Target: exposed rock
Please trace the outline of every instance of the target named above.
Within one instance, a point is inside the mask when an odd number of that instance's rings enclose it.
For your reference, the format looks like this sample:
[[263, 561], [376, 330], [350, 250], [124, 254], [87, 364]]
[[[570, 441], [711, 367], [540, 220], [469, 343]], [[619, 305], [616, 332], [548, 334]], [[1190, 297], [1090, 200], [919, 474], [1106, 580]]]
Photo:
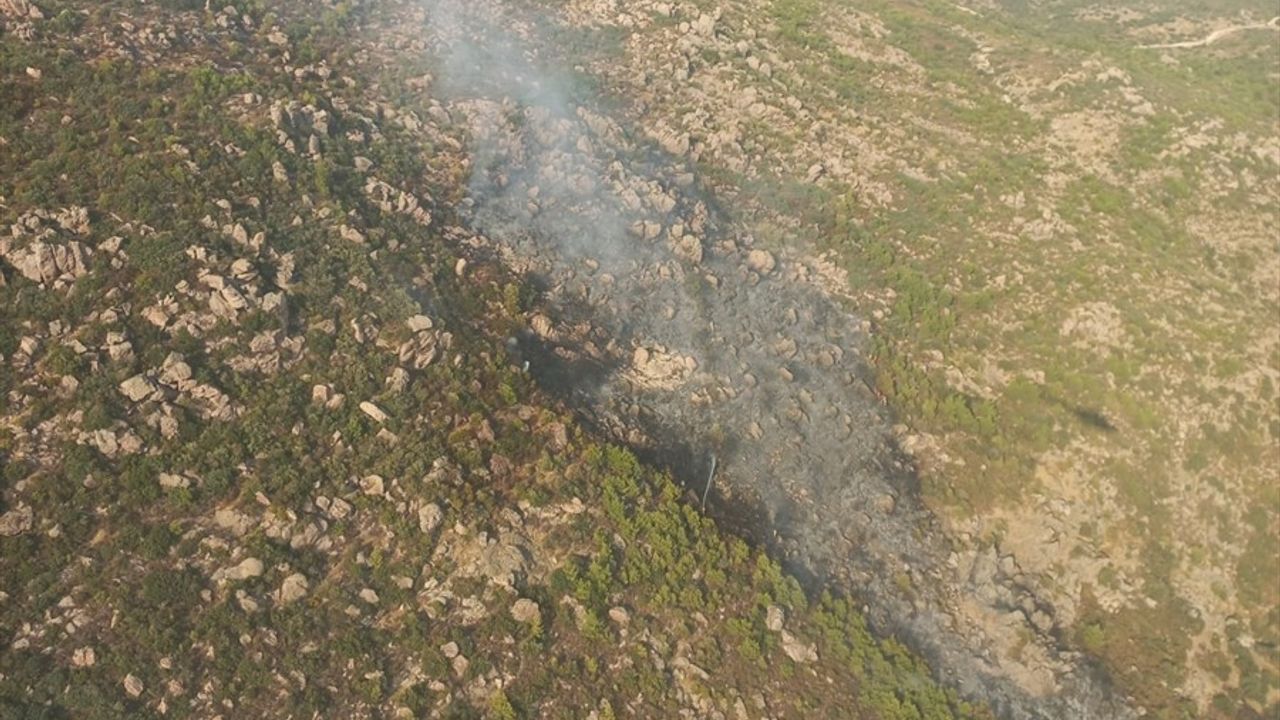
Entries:
[[530, 329], [538, 336], [546, 340], [554, 341], [557, 336], [552, 321], [545, 315], [538, 313], [532, 316], [529, 323]]
[[889, 514], [893, 513], [896, 507], [896, 500], [892, 494], [884, 493], [877, 496], [874, 501], [874, 507], [876, 511], [882, 514]]
[[328, 512], [331, 518], [335, 520], [342, 520], [350, 516], [353, 510], [352, 505], [346, 501], [340, 498], [334, 498], [328, 507]]
[[510, 587], [514, 585], [516, 577], [524, 573], [526, 565], [526, 559], [520, 548], [499, 542], [495, 542], [486, 547], [482, 554], [479, 568], [481, 573], [499, 585]]
[[214, 513], [214, 521], [218, 526], [230, 530], [237, 536], [241, 536], [249, 532], [255, 524], [252, 518], [232, 508], [221, 508]]
[[432, 533], [440, 524], [443, 518], [443, 513], [440, 507], [434, 503], [429, 503], [419, 508], [418, 513], [418, 521], [420, 530], [424, 533]]
[[318, 405], [324, 405], [330, 400], [331, 394], [331, 388], [327, 385], [317, 384], [312, 387], [311, 396], [312, 403]]
[[190, 479], [180, 474], [159, 473], [159, 483], [162, 487], [172, 489], [182, 489], [189, 488], [191, 484]]
[[365, 235], [355, 228], [344, 224], [339, 227], [339, 236], [343, 239], [356, 244], [364, 244], [366, 241]]
[[294, 573], [285, 578], [277, 594], [277, 600], [282, 604], [287, 604], [305, 597], [309, 590], [309, 582], [305, 575], [298, 573]]
[[258, 280], [258, 274], [251, 261], [246, 258], [237, 258], [231, 265], [230, 270], [231, 276], [239, 282], [244, 283], [250, 283]]
[[468, 542], [455, 546], [453, 556], [458, 565], [458, 572], [465, 577], [485, 577], [496, 585], [509, 589], [514, 587], [518, 578], [523, 576], [527, 567], [528, 560], [522, 547], [516, 544], [518, 536], [505, 536], [500, 540], [488, 538], [485, 532], [470, 537]]
[[690, 137], [688, 133], [684, 133], [668, 129], [662, 129], [652, 134], [654, 138], [665, 151], [670, 154], [676, 156], [683, 156], [688, 153], [690, 146]]
[[126, 692], [130, 697], [135, 698], [139, 697], [144, 692], [144, 686], [142, 682], [132, 674], [127, 674], [123, 680], [122, 684]]
[[774, 605], [769, 605], [766, 611], [766, 627], [773, 632], [779, 632], [783, 629], [784, 619], [784, 614], [781, 608]]
[[639, 384], [647, 387], [673, 389], [684, 383], [698, 365], [692, 357], [681, 356], [670, 352], [664, 348], [656, 347], [637, 347], [632, 354], [632, 365], [628, 377]]
[[793, 636], [784, 629], [782, 632], [782, 648], [785, 654], [793, 661], [799, 663], [805, 663], [817, 660], [816, 646], [812, 643], [806, 643]]
[[368, 401], [364, 401], [359, 404], [360, 410], [375, 421], [380, 423], [384, 423], [390, 418], [383, 410], [376, 405]]
[[239, 581], [261, 576], [265, 570], [263, 562], [256, 558], [250, 557], [231, 567], [220, 569], [214, 573], [213, 578], [214, 582], [231, 581]]
[[166, 327], [171, 319], [171, 314], [164, 305], [152, 305], [142, 310], [142, 317], [152, 324], [160, 328]]
[[22, 20], [22, 19], [37, 20], [43, 19], [43, 13], [27, 0], [0, 0], [0, 15]]
[[129, 378], [120, 384], [119, 389], [129, 400], [136, 403], [145, 400], [151, 396], [156, 390], [154, 383], [144, 375], [139, 374]]
[[239, 290], [230, 284], [226, 284], [209, 295], [209, 308], [216, 315], [231, 320], [236, 320], [239, 312], [249, 307], [249, 302]]
[[7, 512], [0, 516], [0, 536], [14, 536], [30, 530], [33, 524], [34, 516], [32, 508], [26, 505], [22, 505]]
[[692, 31], [695, 33], [704, 37], [711, 37], [715, 32], [717, 19], [714, 15], [702, 14], [692, 23]]
[[410, 216], [422, 225], [428, 225], [431, 221], [431, 215], [422, 207], [419, 199], [406, 192], [374, 178], [369, 178], [366, 183], [365, 188], [366, 193], [378, 208], [384, 212], [404, 214]]
[[1000, 558], [998, 568], [1001, 577], [1012, 578], [1017, 574], [1018, 570], [1016, 561], [1012, 555], [1005, 555]]
[[287, 291], [292, 287], [293, 283], [294, 274], [296, 270], [296, 259], [294, 253], [290, 252], [279, 256], [276, 265], [275, 283], [277, 287]]
[[678, 237], [673, 238], [673, 252], [676, 256], [694, 264], [698, 264], [702, 262], [703, 258], [703, 246], [696, 236], [689, 234], [685, 234]]
[[464, 656], [460, 654], [451, 660], [451, 666], [454, 672], [455, 676], [460, 678], [464, 676], [469, 668], [469, 660]]
[[126, 362], [133, 358], [134, 355], [132, 346], [125, 338], [122, 332], [110, 332], [107, 335], [104, 347], [110, 359], [114, 362]]
[[438, 333], [424, 330], [415, 334], [412, 338], [401, 344], [398, 350], [398, 358], [401, 363], [412, 366], [416, 369], [424, 369], [433, 363], [437, 357], [441, 349], [448, 349], [452, 343], [452, 335], [446, 332]]
[[206, 384], [192, 386], [186, 393], [191, 398], [203, 417], [207, 419], [228, 420], [236, 415], [237, 409], [231, 404], [231, 400], [227, 395], [216, 388]]
[[418, 333], [433, 329], [433, 321], [428, 316], [420, 314], [412, 316], [406, 320], [406, 325], [411, 332]]
[[72, 660], [72, 666], [77, 668], [92, 667], [96, 664], [96, 654], [94, 648], [87, 646], [77, 648], [73, 651]]
[[391, 372], [386, 381], [388, 389], [396, 393], [402, 393], [408, 388], [410, 381], [410, 377], [407, 371], [401, 367], [396, 367]]
[[762, 275], [766, 275], [772, 272], [775, 268], [776, 262], [772, 254], [767, 251], [758, 249], [754, 249], [749, 251], [746, 258], [747, 266], [752, 270]]
[[7, 259], [23, 276], [36, 283], [51, 283], [57, 280], [73, 280], [88, 273], [87, 260], [90, 250], [76, 240], [63, 244], [57, 244], [35, 241], [23, 248], [9, 251]]
[[181, 383], [192, 378], [192, 370], [190, 365], [186, 363], [182, 354], [176, 353], [170, 353], [163, 364], [159, 379], [166, 384], [177, 386]]
[[360, 484], [361, 490], [364, 494], [374, 496], [383, 496], [385, 483], [382, 477], [378, 475], [368, 475], [361, 479]]
[[998, 556], [995, 548], [988, 548], [978, 553], [974, 560], [969, 580], [974, 586], [979, 587], [990, 585], [995, 579], [998, 569]]
[[540, 620], [540, 609], [538, 605], [535, 601], [525, 598], [519, 598], [512, 606], [510, 610], [511, 615], [517, 622], [526, 623], [531, 623]]

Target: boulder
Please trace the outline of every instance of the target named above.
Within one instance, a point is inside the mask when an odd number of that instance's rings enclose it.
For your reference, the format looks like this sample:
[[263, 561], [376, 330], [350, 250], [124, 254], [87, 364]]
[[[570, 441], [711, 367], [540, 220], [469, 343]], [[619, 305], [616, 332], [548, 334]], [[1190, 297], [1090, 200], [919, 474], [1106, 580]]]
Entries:
[[180, 474], [159, 473], [159, 483], [162, 487], [172, 489], [182, 489], [189, 488], [191, 484], [190, 479]]
[[37, 240], [24, 248], [10, 252], [7, 258], [21, 274], [33, 282], [42, 283], [49, 283], [59, 279], [71, 280], [87, 274], [87, 248], [80, 243], [75, 241], [64, 244], [52, 244]]
[[287, 604], [301, 599], [306, 596], [309, 590], [309, 582], [305, 575], [298, 573], [294, 573], [285, 578], [277, 594], [277, 600], [282, 604]]
[[696, 236], [689, 234], [685, 234], [673, 239], [673, 253], [678, 257], [688, 262], [696, 265], [701, 263], [703, 259], [703, 247], [701, 242]]
[[161, 381], [171, 385], [175, 385], [192, 378], [192, 370], [189, 364], [185, 362], [183, 354], [177, 353], [170, 353], [164, 362], [160, 377]]
[[990, 585], [995, 579], [998, 569], [998, 556], [995, 548], [988, 548], [978, 553], [974, 560], [969, 578], [972, 585], [979, 587]]
[[391, 372], [386, 381], [387, 386], [390, 391], [398, 393], [402, 393], [407, 389], [410, 382], [410, 377], [407, 371], [401, 367], [396, 367]]
[[701, 14], [692, 24], [692, 29], [694, 33], [704, 37], [710, 37], [714, 35], [717, 21], [713, 15]]
[[0, 516], [0, 536], [10, 537], [29, 531], [33, 525], [34, 515], [31, 507], [22, 505], [7, 512]]
[[510, 588], [515, 584], [516, 578], [524, 573], [526, 566], [526, 558], [519, 547], [499, 542], [495, 542], [487, 546], [481, 553], [479, 564], [479, 572], [498, 585]]
[[253, 518], [232, 508], [221, 508], [214, 513], [214, 521], [218, 526], [228, 530], [238, 536], [244, 535], [250, 531], [254, 524]]
[[122, 684], [126, 692], [130, 697], [135, 698], [139, 697], [144, 692], [144, 685], [138, 678], [131, 674], [127, 674], [123, 680]]
[[368, 475], [361, 479], [360, 484], [361, 489], [364, 494], [374, 496], [383, 496], [385, 489], [384, 479], [378, 475]]
[[311, 399], [313, 404], [324, 405], [328, 402], [331, 396], [331, 390], [328, 385], [321, 384], [317, 384], [313, 386], [311, 393]]
[[531, 599], [523, 598], [519, 598], [512, 606], [510, 610], [512, 618], [521, 623], [533, 623], [540, 620], [540, 609], [537, 603]]
[[328, 509], [329, 516], [335, 520], [342, 520], [350, 516], [353, 510], [352, 505], [346, 501], [340, 498], [334, 498]]
[[258, 602], [250, 595], [243, 590], [237, 590], [235, 596], [237, 603], [242, 610], [249, 614], [255, 613], [259, 608]]
[[440, 507], [434, 503], [429, 503], [419, 508], [418, 513], [418, 519], [420, 530], [424, 533], [431, 533], [439, 526], [443, 518], [443, 513]]
[[419, 314], [409, 317], [405, 324], [411, 332], [417, 333], [432, 329], [433, 327], [433, 321], [428, 316]]
[[156, 390], [155, 385], [148, 378], [140, 374], [129, 378], [120, 384], [119, 388], [120, 392], [126, 396], [131, 402], [140, 402], [151, 396]]
[[770, 631], [779, 632], [782, 630], [784, 622], [784, 612], [777, 606], [773, 605], [769, 605], [766, 612], [766, 626]]
[[383, 410], [376, 405], [368, 401], [364, 401], [359, 404], [360, 410], [375, 421], [380, 423], [384, 423], [390, 418]]
[[772, 272], [776, 266], [776, 261], [772, 254], [764, 250], [756, 249], [748, 252], [747, 257], [747, 265], [753, 271], [762, 275], [766, 275]]
[[896, 507], [896, 499], [892, 494], [886, 493], [881, 493], [873, 500], [873, 505], [876, 511], [883, 515], [892, 514]]
[[625, 627], [629, 625], [630, 619], [630, 614], [626, 609], [620, 606], [614, 606], [608, 612], [608, 616], [612, 621], [621, 627]]
[[72, 656], [72, 665], [77, 668], [90, 667], [96, 665], [96, 655], [95, 650], [91, 647], [86, 646], [75, 649]]
[[20, 20], [29, 19], [38, 20], [43, 18], [43, 14], [27, 0], [0, 0], [0, 15], [15, 18]]
[[265, 570], [263, 562], [257, 558], [249, 557], [232, 567], [224, 568], [214, 573], [214, 581], [239, 581], [261, 576]]
[[785, 654], [793, 661], [799, 663], [805, 663], [817, 660], [816, 646], [812, 643], [806, 643], [793, 636], [788, 631], [782, 630], [782, 648]]

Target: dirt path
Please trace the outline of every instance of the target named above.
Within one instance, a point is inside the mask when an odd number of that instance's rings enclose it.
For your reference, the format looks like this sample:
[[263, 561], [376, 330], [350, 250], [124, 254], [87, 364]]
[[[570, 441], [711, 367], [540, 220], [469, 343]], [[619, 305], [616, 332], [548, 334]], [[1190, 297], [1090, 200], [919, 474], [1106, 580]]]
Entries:
[[1202, 47], [1210, 45], [1225, 37], [1241, 31], [1268, 29], [1280, 29], [1280, 15], [1267, 22], [1232, 26], [1216, 30], [1201, 39], [1171, 43], [1151, 44], [1138, 46], [1143, 49], [1181, 49]]

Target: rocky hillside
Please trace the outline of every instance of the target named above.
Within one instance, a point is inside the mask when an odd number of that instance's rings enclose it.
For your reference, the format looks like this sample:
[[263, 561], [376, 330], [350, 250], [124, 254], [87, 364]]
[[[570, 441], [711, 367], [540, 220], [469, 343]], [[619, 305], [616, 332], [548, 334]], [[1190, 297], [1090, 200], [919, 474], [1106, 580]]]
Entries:
[[443, 106], [415, 28], [396, 33], [408, 8], [392, 2], [324, 3], [77, 2], [0, 1], [0, 432], [0, 718], [452, 717], [950, 718], [987, 715], [934, 684], [928, 668], [897, 641], [874, 639], [855, 604], [835, 593], [807, 592], [766, 555], [715, 526], [677, 485], [585, 426], [534, 381], [518, 340], [548, 323], [544, 288], [486, 246], [464, 213], [473, 163], [466, 123]]
[[890, 0], [568, 0], [0, 1], [0, 717], [1132, 718], [1269, 717], [1280, 703], [1280, 495], [1280, 325], [1280, 261], [1272, 227], [1280, 193], [1280, 23], [1255, 0], [1129, 3]]
[[[955, 554], [919, 579], [959, 590], [948, 614], [969, 625], [965, 637], [990, 637], [986, 658], [993, 671], [1040, 695], [1060, 695], [1063, 665], [1033, 640], [1045, 633], [1101, 660], [1138, 707], [1162, 717], [1274, 715], [1280, 696], [1280, 512], [1276, 468], [1280, 462], [1280, 263], [1274, 228], [1280, 193], [1280, 61], [1275, 4], [1254, 2], [880, 2], [756, 1], [618, 2], [542, 2], [524, 16], [548, 54], [564, 55], [621, 103], [633, 126], [711, 185], [737, 237], [798, 264], [869, 326], [875, 390], [895, 409], [894, 435], [919, 469], [924, 501], [944, 525]], [[840, 529], [885, 528], [845, 510], [846, 488], [807, 475], [790, 497], [808, 513], [829, 507]], [[752, 329], [733, 345], [759, 343], [821, 375], [805, 349]], [[822, 465], [810, 436], [797, 456]]]

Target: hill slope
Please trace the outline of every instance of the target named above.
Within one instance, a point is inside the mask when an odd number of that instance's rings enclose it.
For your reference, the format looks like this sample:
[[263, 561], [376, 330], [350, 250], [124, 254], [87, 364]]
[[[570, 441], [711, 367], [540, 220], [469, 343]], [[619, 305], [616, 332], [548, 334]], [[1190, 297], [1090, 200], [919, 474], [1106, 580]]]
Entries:
[[933, 684], [926, 667], [893, 641], [877, 641], [847, 600], [807, 596], [776, 564], [699, 515], [670, 480], [585, 431], [523, 373], [507, 342], [537, 311], [535, 290], [460, 241], [469, 235], [451, 211], [464, 189], [466, 157], [460, 131], [419, 91], [429, 79], [410, 66], [384, 64], [387, 39], [361, 29], [396, 9], [391, 4], [233, 4], [207, 13], [196, 3], [9, 3], [0, 37], [0, 280], [3, 503], [0, 507], [0, 716], [7, 717], [858, 717], [893, 718], [983, 716]]

